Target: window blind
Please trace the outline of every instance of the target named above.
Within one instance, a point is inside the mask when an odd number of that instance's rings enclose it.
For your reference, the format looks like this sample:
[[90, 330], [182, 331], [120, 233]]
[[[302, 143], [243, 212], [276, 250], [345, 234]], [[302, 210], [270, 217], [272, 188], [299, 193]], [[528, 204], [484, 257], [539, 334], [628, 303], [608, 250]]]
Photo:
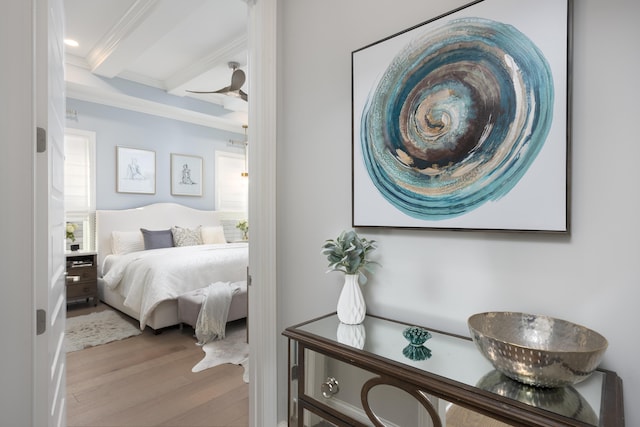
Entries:
[[248, 209], [248, 177], [241, 175], [245, 171], [245, 159], [243, 154], [240, 154], [228, 152], [216, 151], [215, 158], [215, 209], [229, 211], [242, 211], [246, 212]]
[[[96, 138], [94, 132], [85, 131], [67, 128], [65, 132], [64, 145], [64, 200], [66, 221], [76, 224], [75, 242], [84, 250], [93, 250], [94, 243], [94, 223], [96, 203], [95, 190], [96, 173], [95, 169], [96, 161]], [[67, 247], [73, 242], [67, 241]]]

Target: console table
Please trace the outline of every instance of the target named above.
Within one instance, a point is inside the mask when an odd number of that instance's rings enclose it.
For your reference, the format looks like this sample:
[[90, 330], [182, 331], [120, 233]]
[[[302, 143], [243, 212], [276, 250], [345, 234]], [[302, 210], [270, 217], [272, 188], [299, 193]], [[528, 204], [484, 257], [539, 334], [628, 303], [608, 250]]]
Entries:
[[474, 343], [468, 338], [426, 328], [432, 336], [420, 351], [404, 350], [409, 344], [402, 333], [410, 325], [371, 315], [360, 325], [341, 324], [334, 313], [286, 329], [283, 333], [289, 340], [289, 425], [309, 427], [330, 426], [460, 427], [529, 426], [624, 426], [622, 381], [614, 372], [600, 369], [584, 381], [573, 386], [554, 389], [537, 388], [518, 383], [497, 372], [476, 348]]

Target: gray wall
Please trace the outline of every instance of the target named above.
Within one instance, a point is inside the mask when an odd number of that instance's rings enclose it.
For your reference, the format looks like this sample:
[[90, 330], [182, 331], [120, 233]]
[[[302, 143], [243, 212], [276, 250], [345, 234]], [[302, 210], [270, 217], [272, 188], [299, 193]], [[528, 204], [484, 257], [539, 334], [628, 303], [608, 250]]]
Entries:
[[[473, 232], [386, 230], [360, 230], [365, 236], [378, 239], [381, 267], [364, 288], [369, 312], [467, 335], [466, 320], [473, 313], [491, 310], [511, 310], [552, 315], [589, 326], [607, 337], [610, 345], [602, 366], [617, 372], [624, 380], [627, 426], [640, 426], [640, 411], [633, 398], [640, 393], [640, 371], [636, 368], [640, 342], [635, 338], [640, 267], [639, 221], [640, 195], [636, 183], [636, 162], [640, 155], [636, 126], [640, 112], [636, 71], [640, 66], [640, 26], [635, 22], [640, 15], [640, 4], [634, 0], [578, 0], [574, 4], [572, 196], [572, 233], [566, 236]], [[280, 1], [279, 6], [279, 76], [277, 209], [278, 213], [278, 319], [280, 329], [334, 310], [343, 279], [339, 273], [325, 274], [326, 261], [320, 253], [321, 243], [351, 225], [351, 51], [467, 3], [460, 0], [323, 0]], [[280, 337], [279, 356], [279, 419], [286, 418], [286, 341]]]
[[[215, 186], [214, 159], [216, 150], [243, 153], [241, 146], [230, 146], [229, 140], [243, 140], [245, 136], [229, 132], [155, 116], [73, 99], [67, 99], [67, 109], [77, 111], [77, 119], [67, 119], [66, 127], [96, 132], [96, 209], [123, 209], [161, 202], [175, 202], [198, 209], [215, 209]], [[156, 151], [156, 191], [155, 195], [116, 193], [116, 145]], [[170, 153], [199, 156], [203, 158], [203, 197], [171, 195], [170, 178]]]

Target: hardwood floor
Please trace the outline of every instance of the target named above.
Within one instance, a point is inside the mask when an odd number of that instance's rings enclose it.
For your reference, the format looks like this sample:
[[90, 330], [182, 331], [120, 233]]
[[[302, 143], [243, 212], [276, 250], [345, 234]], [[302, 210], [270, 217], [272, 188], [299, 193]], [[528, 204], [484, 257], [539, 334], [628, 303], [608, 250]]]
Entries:
[[[141, 335], [67, 354], [67, 427], [141, 427], [145, 426], [188, 427], [204, 426], [217, 427], [248, 427], [248, 385], [242, 381], [243, 370], [241, 366], [227, 364], [195, 373], [191, 372], [192, 367], [203, 358], [202, 348], [196, 346], [192, 328], [186, 326], [182, 331], [175, 327], [155, 335], [147, 328]], [[67, 317], [71, 317], [109, 308], [102, 303], [95, 307], [81, 304], [69, 305]], [[137, 321], [128, 318], [133, 324]]]
[[466, 427], [471, 426], [494, 427], [509, 427], [509, 425], [481, 414], [472, 411], [457, 405], [452, 405], [447, 412], [446, 419], [446, 427]]

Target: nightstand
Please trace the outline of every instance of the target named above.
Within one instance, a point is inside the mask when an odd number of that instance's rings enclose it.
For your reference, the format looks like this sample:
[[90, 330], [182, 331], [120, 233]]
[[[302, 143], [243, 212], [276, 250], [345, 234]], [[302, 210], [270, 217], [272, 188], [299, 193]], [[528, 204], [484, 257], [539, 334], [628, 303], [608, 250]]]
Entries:
[[94, 306], [98, 304], [97, 281], [97, 253], [93, 252], [66, 252], [66, 288], [67, 302], [80, 299], [86, 299], [87, 303], [91, 297]]

